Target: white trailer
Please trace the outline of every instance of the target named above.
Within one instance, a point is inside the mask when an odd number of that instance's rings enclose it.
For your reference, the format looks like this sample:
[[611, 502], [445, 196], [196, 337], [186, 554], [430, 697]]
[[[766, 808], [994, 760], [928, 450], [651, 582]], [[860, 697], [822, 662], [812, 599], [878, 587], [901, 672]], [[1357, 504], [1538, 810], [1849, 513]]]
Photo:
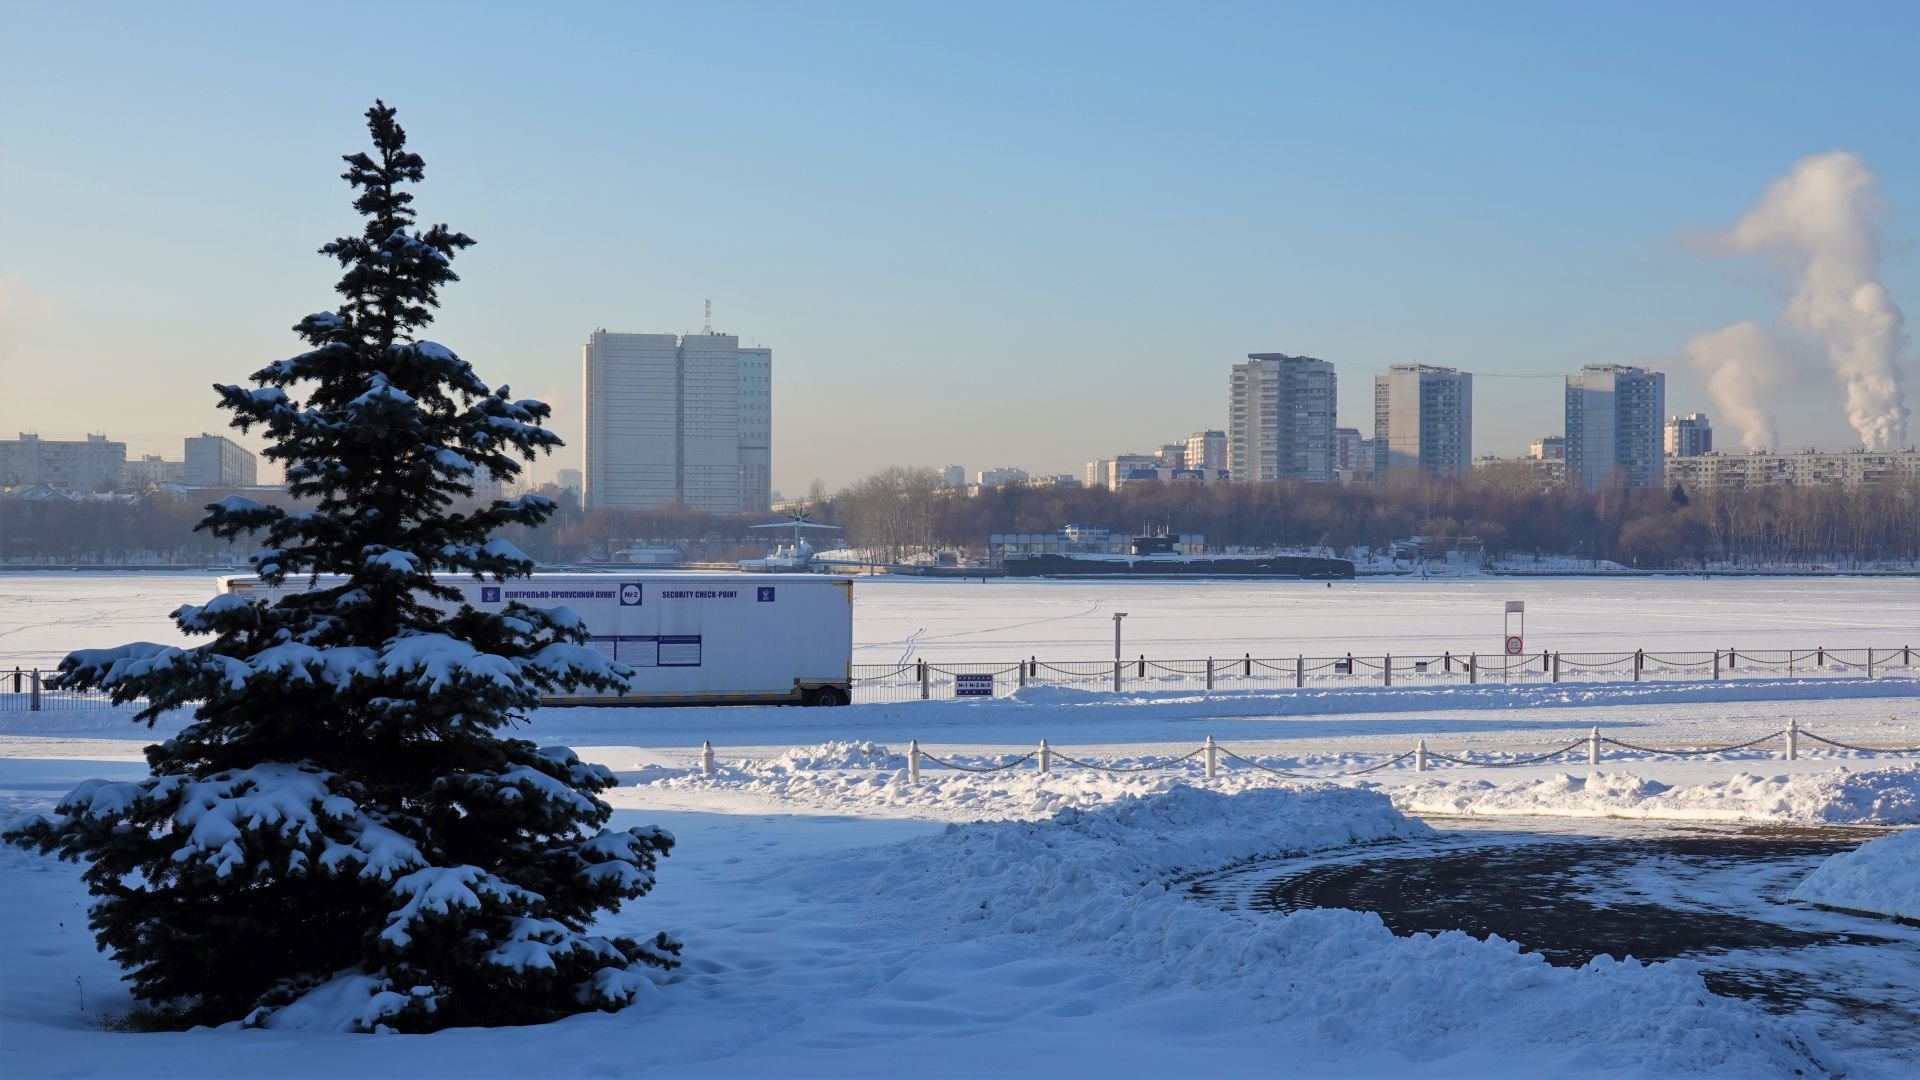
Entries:
[[[593, 691], [545, 698], [552, 705], [787, 704], [842, 705], [851, 701], [852, 581], [844, 577], [780, 574], [657, 572], [638, 574], [541, 574], [499, 583], [447, 578], [445, 583], [461, 590], [467, 603], [482, 611], [498, 611], [515, 600], [533, 607], [570, 607], [589, 627], [592, 646], [636, 671], [624, 695]], [[307, 580], [290, 578], [280, 590], [268, 589], [253, 577], [222, 578], [222, 592], [260, 593], [271, 599], [286, 591], [305, 591]]]

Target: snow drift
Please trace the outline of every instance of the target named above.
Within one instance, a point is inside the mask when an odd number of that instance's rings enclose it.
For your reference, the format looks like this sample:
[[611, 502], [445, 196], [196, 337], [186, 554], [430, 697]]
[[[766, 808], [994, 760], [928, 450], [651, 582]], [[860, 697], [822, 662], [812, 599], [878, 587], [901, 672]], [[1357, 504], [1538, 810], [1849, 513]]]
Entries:
[[1855, 850], [1833, 855], [1813, 871], [1791, 894], [1793, 898], [1826, 907], [1877, 914], [1920, 922], [1920, 829], [1910, 829], [1868, 842]]

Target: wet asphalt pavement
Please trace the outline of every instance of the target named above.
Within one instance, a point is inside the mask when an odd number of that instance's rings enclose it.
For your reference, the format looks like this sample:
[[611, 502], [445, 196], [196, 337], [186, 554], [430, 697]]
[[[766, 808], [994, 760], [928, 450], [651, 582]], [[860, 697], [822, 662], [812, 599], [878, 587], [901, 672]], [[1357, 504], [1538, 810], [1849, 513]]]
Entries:
[[1810, 1015], [1839, 1042], [1891, 1053], [1898, 1064], [1911, 1060], [1920, 1024], [1920, 929], [1886, 921], [1822, 911], [1786, 898], [1794, 885], [1821, 860], [1879, 834], [1855, 829], [1601, 823], [1595, 835], [1569, 834], [1570, 823], [1459, 822], [1435, 819], [1443, 838], [1242, 869], [1194, 884], [1196, 897], [1255, 916], [1321, 906], [1373, 911], [1397, 934], [1456, 931], [1506, 938], [1558, 965], [1580, 966], [1599, 954], [1652, 961], [1684, 957], [1699, 963], [1708, 988], [1778, 1012]]

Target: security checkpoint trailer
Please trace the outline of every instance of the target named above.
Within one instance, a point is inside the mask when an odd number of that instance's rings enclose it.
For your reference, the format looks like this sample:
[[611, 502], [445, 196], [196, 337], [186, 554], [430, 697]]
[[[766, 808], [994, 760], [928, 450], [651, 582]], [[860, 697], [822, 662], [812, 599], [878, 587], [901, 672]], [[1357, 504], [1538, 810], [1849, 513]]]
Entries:
[[[479, 610], [497, 612], [513, 601], [540, 608], [567, 607], [581, 617], [591, 634], [589, 645], [635, 671], [623, 694], [589, 691], [542, 697], [547, 705], [848, 704], [851, 695], [852, 581], [844, 577], [786, 574], [656, 572], [649, 574], [542, 574], [496, 583], [444, 577], [442, 583], [460, 590], [466, 603]], [[308, 580], [290, 578], [279, 589], [269, 588], [254, 577], [221, 578], [221, 591], [276, 600], [286, 592], [306, 591]]]

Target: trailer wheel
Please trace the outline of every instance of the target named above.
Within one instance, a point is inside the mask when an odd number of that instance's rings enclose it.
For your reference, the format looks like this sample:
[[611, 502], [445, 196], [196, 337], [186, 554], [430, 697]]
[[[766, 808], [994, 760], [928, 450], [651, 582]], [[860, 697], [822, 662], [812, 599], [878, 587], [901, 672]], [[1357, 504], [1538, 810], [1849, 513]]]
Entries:
[[813, 692], [811, 704], [816, 706], [829, 707], [842, 706], [848, 704], [848, 695], [846, 691], [838, 687], [830, 686], [823, 686]]

